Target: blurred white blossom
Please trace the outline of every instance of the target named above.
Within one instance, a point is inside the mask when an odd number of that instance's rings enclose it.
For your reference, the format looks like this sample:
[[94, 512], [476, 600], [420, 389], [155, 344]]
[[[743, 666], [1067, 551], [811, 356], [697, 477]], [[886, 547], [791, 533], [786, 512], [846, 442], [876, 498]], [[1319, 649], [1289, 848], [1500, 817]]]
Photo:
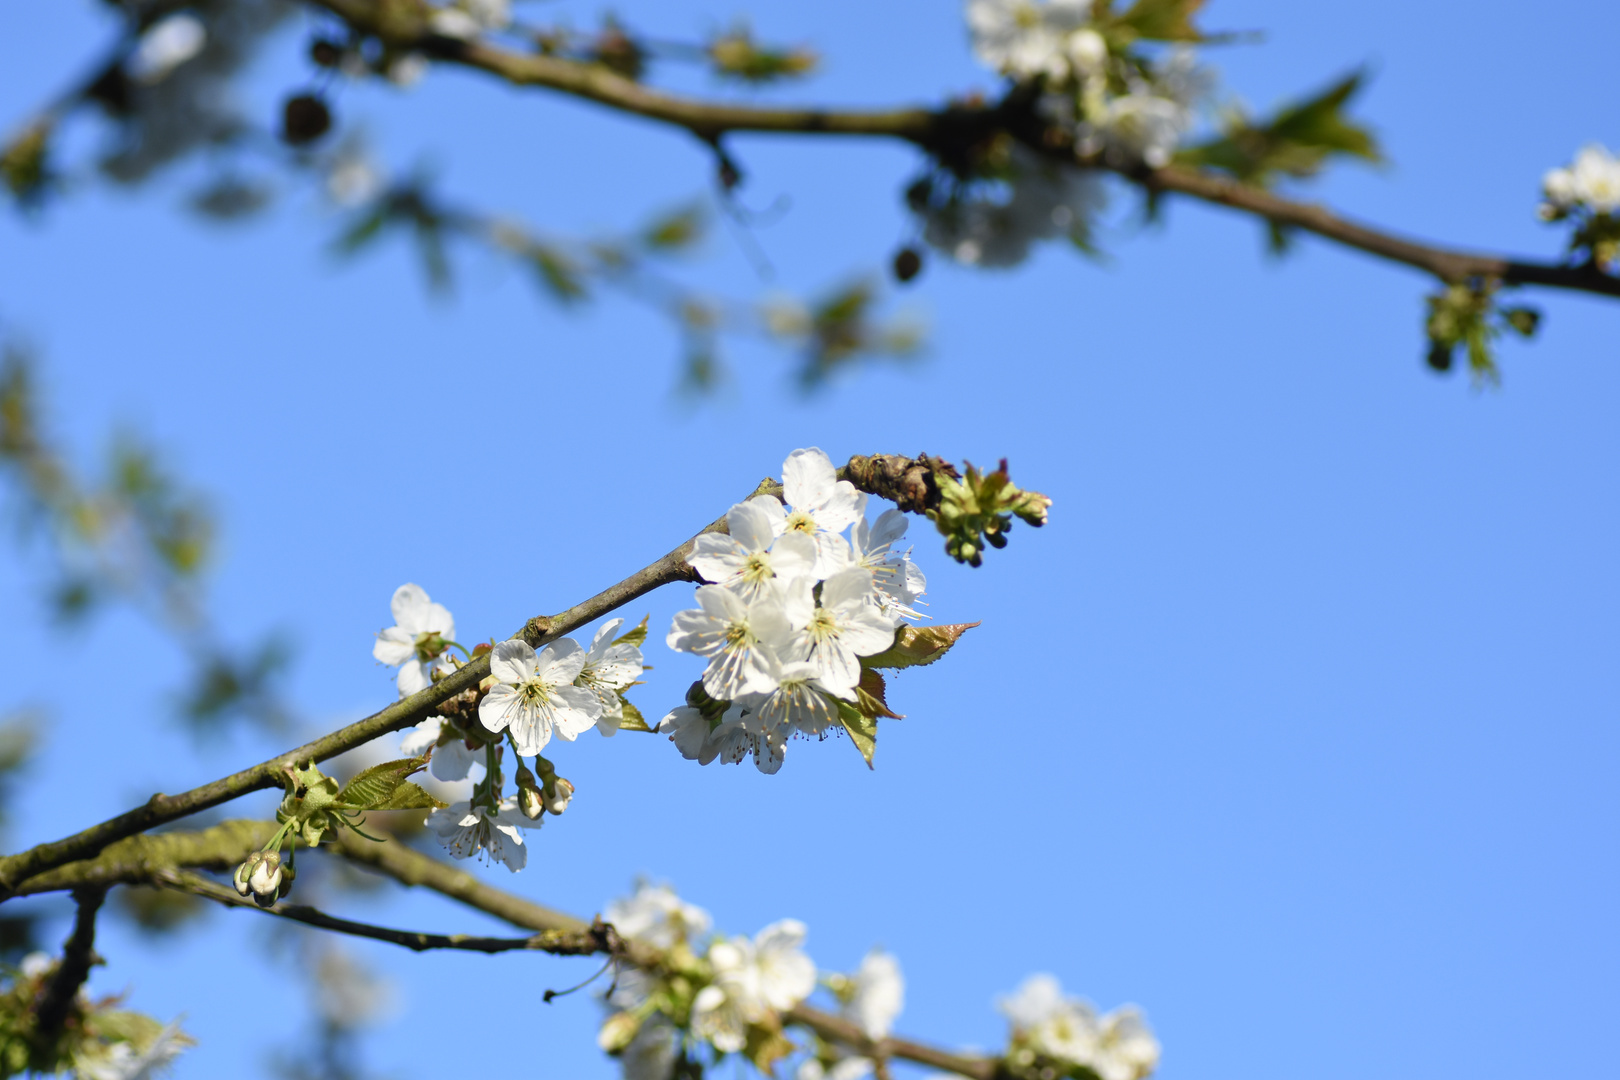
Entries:
[[711, 916], [702, 909], [684, 901], [668, 886], [643, 881], [638, 883], [636, 890], [630, 897], [617, 899], [607, 906], [604, 916], [623, 937], [638, 940], [661, 949], [669, 949], [681, 942], [691, 943], [707, 934], [712, 924]]

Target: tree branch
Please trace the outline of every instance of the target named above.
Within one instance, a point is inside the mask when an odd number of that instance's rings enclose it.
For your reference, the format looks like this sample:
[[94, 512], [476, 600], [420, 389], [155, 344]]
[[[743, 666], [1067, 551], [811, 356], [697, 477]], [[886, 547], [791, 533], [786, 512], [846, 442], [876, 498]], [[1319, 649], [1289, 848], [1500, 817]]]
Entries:
[[[73, 835], [0, 859], [0, 902], [15, 896], [21, 883], [37, 875], [75, 861], [93, 857], [110, 844], [256, 791], [279, 786], [285, 771], [299, 763], [323, 761], [384, 735], [413, 725], [432, 715], [441, 702], [476, 686], [490, 672], [487, 655], [465, 665], [441, 681], [358, 722], [264, 762], [176, 796], [156, 794], [143, 805]], [[516, 635], [537, 649], [665, 584], [698, 579], [686, 560], [695, 542], [695, 537], [633, 575], [557, 615], [531, 618]], [[725, 531], [723, 516], [701, 532]]]
[[220, 871], [233, 870], [255, 851], [263, 847], [277, 829], [274, 821], [232, 820], [201, 831], [183, 831], [130, 837], [109, 845], [93, 859], [77, 861], [33, 877], [19, 885], [14, 895], [22, 896], [94, 886], [103, 888], [119, 884], [147, 884], [160, 871], [181, 868], [196, 868]]
[[232, 908], [246, 908], [337, 933], [395, 944], [418, 952], [432, 950], [458, 950], [491, 954], [515, 951], [541, 951], [556, 955], [579, 956], [613, 952], [617, 937], [610, 926], [598, 922], [580, 931], [549, 929], [522, 938], [498, 938], [459, 934], [449, 935], [398, 930], [331, 916], [312, 907], [279, 903], [265, 909], [239, 896], [233, 889], [188, 871], [172, 869], [158, 871], [151, 878], [154, 885], [188, 892]]
[[[23, 883], [50, 870], [96, 856], [111, 844], [258, 790], [279, 786], [286, 771], [301, 763], [324, 761], [383, 735], [422, 722], [446, 700], [475, 687], [490, 672], [488, 655], [473, 661], [432, 686], [365, 719], [250, 768], [175, 796], [156, 794], [143, 805], [66, 838], [0, 859], [0, 903], [22, 893]], [[664, 585], [701, 580], [686, 560], [695, 546], [695, 536], [655, 562], [587, 600], [553, 616], [531, 618], [516, 635], [537, 649]], [[955, 475], [954, 467], [938, 458], [880, 455], [854, 458], [838, 472], [861, 490], [895, 501], [916, 513], [928, 508], [928, 490], [937, 504], [936, 475]], [[767, 477], [747, 496], [782, 493], [779, 482]], [[132, 847], [117, 865], [142, 858], [161, 862], [161, 857]], [[724, 515], [697, 534], [726, 531]], [[65, 876], [54, 889], [72, 885]], [[114, 872], [108, 869], [76, 873]]]
[[44, 1045], [54, 1044], [77, 1000], [79, 991], [85, 982], [96, 959], [93, 949], [96, 915], [106, 895], [106, 888], [88, 887], [75, 890], [73, 895], [77, 905], [75, 926], [64, 947], [64, 956], [35, 1004], [35, 1037]]
[[[345, 833], [340, 843], [315, 849], [357, 861], [407, 885], [426, 887], [521, 928], [576, 936], [603, 925], [599, 918], [591, 923], [547, 909], [500, 889], [482, 883], [432, 857], [395, 842], [371, 844]], [[827, 1039], [845, 1044], [866, 1056], [898, 1058], [953, 1072], [977, 1080], [995, 1080], [999, 1063], [994, 1059], [959, 1054], [908, 1039], [890, 1038], [874, 1041], [850, 1021], [800, 1003], [784, 1015], [784, 1019], [804, 1025]], [[638, 968], [657, 969], [662, 962], [662, 954], [646, 944], [613, 936], [619, 945], [613, 954]]]
[[[484, 41], [463, 42], [432, 34], [426, 8], [406, 0], [307, 0], [341, 18], [355, 28], [400, 48], [418, 50], [435, 58], [486, 72], [518, 87], [539, 87], [596, 103], [613, 110], [685, 129], [711, 145], [731, 132], [853, 136], [902, 140], [932, 153], [972, 144], [1001, 129], [1018, 134], [1036, 150], [1074, 163], [1070, 147], [1049, 147], [1040, 137], [1031, 138], [1028, 106], [1015, 94], [996, 105], [952, 104], [936, 108], [912, 107], [884, 110], [755, 107], [670, 94], [628, 79], [599, 64], [510, 50]], [[1174, 166], [1158, 169], [1115, 165], [1099, 158], [1077, 162], [1084, 167], [1113, 172], [1152, 193], [1176, 193], [1306, 231], [1333, 242], [1455, 282], [1472, 277], [1498, 278], [1506, 284], [1534, 285], [1620, 297], [1620, 279], [1591, 266], [1518, 260], [1507, 256], [1471, 253], [1419, 242], [1339, 217], [1318, 205], [1291, 200], [1209, 171]]]

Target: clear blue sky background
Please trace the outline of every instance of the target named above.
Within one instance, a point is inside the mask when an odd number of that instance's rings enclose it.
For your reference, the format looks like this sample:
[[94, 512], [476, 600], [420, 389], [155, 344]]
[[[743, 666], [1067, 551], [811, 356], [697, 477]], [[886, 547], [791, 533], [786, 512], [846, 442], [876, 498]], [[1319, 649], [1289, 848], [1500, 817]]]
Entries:
[[[898, 953], [911, 983], [901, 1030], [963, 1045], [1000, 1045], [993, 997], [1043, 969], [1103, 1007], [1140, 1003], [1165, 1044], [1164, 1080], [1612, 1074], [1617, 981], [1620, 574], [1616, 569], [1620, 307], [1578, 297], [1536, 296], [1548, 314], [1541, 342], [1504, 346], [1505, 386], [1483, 394], [1422, 368], [1421, 278], [1309, 240], [1284, 264], [1263, 259], [1254, 222], [1173, 202], [1164, 229], [1137, 229], [1121, 203], [1105, 269], [1053, 248], [1012, 274], [931, 267], [911, 295], [933, 326], [926, 361], [860, 372], [805, 400], [780, 350], [735, 347], [727, 392], [694, 408], [674, 398], [676, 342], [658, 318], [619, 302], [559, 315], [513, 270], [471, 254], [454, 301], [429, 300], [403, 245], [339, 267], [322, 250], [336, 223], [303, 196], [245, 227], [208, 227], [177, 210], [182, 185], [166, 181], [136, 196], [90, 187], [34, 222], [0, 218], [0, 313], [42, 345], [58, 431], [89, 461], [117, 424], [149, 433], [216, 503], [226, 527], [215, 590], [220, 614], [240, 641], [279, 627], [297, 640], [293, 693], [314, 731], [390, 701], [391, 679], [368, 655], [394, 586], [413, 579], [453, 609], [464, 639], [505, 634], [642, 566], [715, 516], [797, 446], [1012, 459], [1015, 477], [1056, 499], [1050, 528], [1020, 531], [977, 572], [956, 566], [914, 525], [938, 618], [985, 621], [945, 664], [898, 678], [872, 773], [845, 742], [794, 746], [780, 775], [690, 765], [660, 738], [588, 739], [556, 755], [581, 795], [537, 837], [527, 872], [479, 871], [544, 903], [589, 914], [643, 873], [670, 880], [735, 933], [796, 915], [822, 968], [848, 970], [874, 942]], [[1620, 14], [1603, 2], [1298, 5], [1226, 0], [1208, 12], [1211, 26], [1265, 30], [1266, 42], [1212, 53], [1229, 86], [1260, 107], [1370, 60], [1378, 74], [1359, 109], [1382, 133], [1393, 167], [1336, 172], [1312, 192], [1361, 217], [1455, 244], [1552, 256], [1562, 239], [1532, 217], [1541, 173], [1593, 138], [1620, 146], [1612, 70]], [[451, 193], [562, 232], [618, 227], [706, 189], [711, 162], [688, 137], [447, 70], [406, 94], [350, 87], [340, 112], [367, 124], [393, 164], [437, 161]], [[282, 748], [244, 735], [199, 753], [166, 717], [179, 659], [136, 620], [115, 615], [72, 638], [47, 631], [30, 561], [0, 561], [13, 699], [49, 705], [48, 744], [9, 842], [46, 840]], [[369, 1062], [394, 1075], [611, 1076], [593, 1045], [597, 1006], [581, 996], [542, 1006], [537, 993], [584, 977], [586, 965], [530, 956], [418, 956], [354, 946], [400, 981], [401, 1007], [367, 1044]], [[112, 922], [94, 984], [162, 1017], [183, 1011], [200, 1042], [181, 1077], [238, 1074], [248, 1053], [298, 1038], [303, 1021], [254, 915], [212, 912], [206, 931], [157, 945]], [[780, 98], [890, 104], [983, 87], [954, 3], [622, 6], [633, 25], [676, 37], [751, 10], [763, 35], [824, 48], [825, 76]], [[806, 290], [883, 262], [907, 229], [897, 196], [916, 159], [898, 145], [739, 138], [753, 205], [791, 197], [791, 212], [757, 234], [785, 288]], [[16, 4], [0, 42], [0, 112], [11, 125], [97, 51], [109, 27], [94, 4]], [[435, 898], [382, 893], [345, 910], [386, 923], [446, 931], [490, 925]], [[304, 77], [297, 33], [256, 70], [248, 88], [261, 116]], [[723, 233], [690, 275], [741, 296], [767, 289]], [[674, 704], [697, 667], [657, 646], [638, 702], [653, 715]], [[639, 603], [659, 629], [690, 597], [683, 588]]]

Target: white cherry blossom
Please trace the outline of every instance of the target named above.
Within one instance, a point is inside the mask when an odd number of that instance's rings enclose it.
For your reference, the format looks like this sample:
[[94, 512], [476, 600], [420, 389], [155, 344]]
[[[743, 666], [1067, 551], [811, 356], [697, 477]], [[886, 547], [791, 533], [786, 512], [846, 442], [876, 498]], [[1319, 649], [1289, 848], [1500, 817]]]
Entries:
[[[801, 1063], [795, 1074], [795, 1080], [862, 1080], [872, 1074], [874, 1067], [871, 1059], [857, 1056], [840, 1058], [828, 1068], [819, 1059], [810, 1058]], [[955, 1080], [940, 1073], [938, 1080]]]
[[429, 773], [437, 779], [448, 782], [454, 782], [466, 779], [472, 767], [484, 765], [484, 750], [468, 748], [466, 740], [455, 726], [441, 716], [432, 716], [416, 725], [405, 734], [400, 743], [400, 753], [414, 758], [433, 748], [433, 756], [429, 764]]
[[1149, 1029], [1139, 1010], [1132, 1006], [1124, 1006], [1101, 1018], [1096, 1049], [1091, 1066], [1102, 1080], [1141, 1080], [1157, 1069], [1161, 1050], [1160, 1045]]
[[[756, 600], [770, 590], [773, 579], [811, 574], [816, 564], [818, 550], [815, 540], [802, 532], [781, 532], [775, 526], [779, 520], [785, 525], [785, 516], [776, 500], [763, 496], [757, 501], [733, 505], [727, 515], [728, 534], [704, 533], [696, 538], [693, 553], [686, 559], [707, 581], [730, 588], [745, 601]], [[775, 514], [765, 504], [777, 508]]]
[[1069, 76], [1071, 62], [1076, 53], [1087, 59], [1095, 50], [1095, 42], [1076, 43], [1074, 39], [1081, 33], [1096, 34], [1088, 29], [1092, 0], [969, 0], [965, 10], [975, 53], [988, 67], [1019, 80], [1042, 76], [1059, 81]]
[[1550, 170], [1543, 179], [1544, 194], [1550, 206], [1566, 211], [1583, 205], [1596, 213], [1613, 214], [1620, 210], [1620, 161], [1603, 146], [1593, 143], [1580, 149], [1570, 167]]
[[530, 820], [523, 816], [515, 799], [508, 797], [501, 802], [498, 812], [492, 813], [486, 805], [474, 805], [469, 801], [457, 802], [429, 814], [425, 823], [454, 858], [463, 859], [474, 856], [505, 864], [512, 873], [524, 869], [527, 853], [522, 830], [539, 828], [544, 819]]
[[396, 625], [381, 631], [374, 645], [373, 654], [379, 662], [400, 668], [396, 681], [400, 698], [407, 697], [428, 687], [431, 682], [428, 665], [442, 653], [445, 641], [452, 640], [455, 634], [453, 617], [443, 605], [431, 602], [427, 593], [414, 583], [407, 583], [396, 590], [390, 603]]
[[[871, 599], [873, 591], [873, 572], [860, 567], [850, 567], [830, 577], [823, 583], [820, 604], [815, 606], [807, 579], [800, 579], [788, 587], [786, 605], [790, 619], [799, 627], [781, 651], [782, 660], [811, 662], [823, 687], [838, 696], [852, 699], [860, 674], [859, 657], [878, 653], [892, 645], [896, 631], [893, 621], [881, 614]], [[800, 619], [800, 612], [809, 609], [808, 617]]]
[[784, 504], [769, 496], [759, 496], [749, 501], [770, 515], [774, 532], [779, 535], [788, 532], [802, 533], [815, 541], [817, 549], [816, 562], [811, 574], [822, 579], [844, 566], [848, 559], [848, 546], [841, 533], [859, 517], [859, 493], [850, 482], [837, 480], [835, 468], [825, 451], [813, 447], [793, 451], [784, 462], [782, 476]]
[[711, 658], [702, 678], [704, 690], [714, 699], [729, 701], [748, 691], [767, 691], [773, 687], [772, 675], [777, 648], [786, 645], [793, 632], [778, 591], [775, 587], [750, 604], [723, 586], [710, 585], [697, 588], [696, 599], [701, 607], [676, 613], [665, 641], [670, 648]]
[[124, 1041], [109, 1044], [102, 1053], [92, 1056], [74, 1056], [74, 1070], [80, 1080], [148, 1080], [167, 1073], [169, 1064], [195, 1041], [180, 1031], [176, 1021], [162, 1029], [144, 1049], [139, 1050], [132, 1042]]
[[706, 935], [712, 924], [711, 916], [703, 909], [684, 901], [669, 886], [641, 881], [631, 896], [614, 900], [605, 908], [604, 917], [621, 935], [666, 950], [681, 942], [689, 943]]
[[897, 959], [880, 949], [873, 949], [865, 956], [851, 981], [852, 993], [842, 1010], [844, 1016], [858, 1025], [869, 1038], [877, 1040], [887, 1037], [892, 1030], [894, 1020], [904, 1008], [904, 981]]
[[606, 737], [616, 734], [623, 716], [623, 704], [618, 692], [627, 688], [639, 678], [643, 669], [643, 655], [636, 645], [613, 643], [625, 620], [618, 618], [607, 621], [597, 632], [574, 684], [594, 694], [601, 706], [602, 712], [596, 723], [599, 731]]
[[801, 661], [782, 665], [777, 674], [777, 686], [769, 693], [744, 694], [737, 703], [750, 711], [746, 723], [753, 732], [782, 743], [794, 733], [820, 737], [838, 722], [837, 705], [831, 698], [838, 696], [821, 681], [815, 664]]
[[661, 733], [666, 733], [684, 758], [706, 764], [713, 760], [713, 753], [706, 758], [703, 755], [712, 728], [708, 720], [698, 708], [682, 705], [671, 711], [660, 721], [655, 730]]
[[624, 1080], [670, 1080], [680, 1048], [680, 1033], [661, 1013], [655, 1013], [642, 1022], [635, 1036], [619, 1055]]
[[873, 523], [865, 518], [864, 513], [856, 525], [851, 538], [852, 564], [872, 571], [874, 588], [873, 601], [885, 616], [918, 619], [922, 617], [913, 606], [926, 591], [926, 578], [910, 557], [909, 552], [896, 552], [893, 545], [905, 535], [908, 523], [904, 513], [896, 509], [887, 510]]
[[546, 647], [538, 656], [529, 644], [514, 638], [496, 645], [491, 656], [491, 672], [498, 681], [479, 704], [479, 719], [490, 732], [510, 730], [519, 754], [526, 755], [539, 754], [555, 735], [570, 741], [595, 724], [601, 715], [601, 703], [593, 692], [573, 685], [583, 668], [587, 655], [573, 639], [564, 638]]
[[207, 31], [202, 21], [188, 12], [180, 11], [161, 18], [142, 34], [126, 63], [126, 69], [133, 80], [146, 86], [160, 82], [179, 66], [197, 56], [207, 42]]
[[761, 1019], [769, 1011], [784, 1011], [806, 998], [816, 987], [816, 967], [802, 949], [807, 930], [799, 920], [784, 919], [767, 926], [751, 940], [740, 936], [713, 942], [707, 955], [716, 976], [713, 983], [698, 993], [693, 1004], [693, 1031], [727, 1053], [742, 1049], [747, 1024]]

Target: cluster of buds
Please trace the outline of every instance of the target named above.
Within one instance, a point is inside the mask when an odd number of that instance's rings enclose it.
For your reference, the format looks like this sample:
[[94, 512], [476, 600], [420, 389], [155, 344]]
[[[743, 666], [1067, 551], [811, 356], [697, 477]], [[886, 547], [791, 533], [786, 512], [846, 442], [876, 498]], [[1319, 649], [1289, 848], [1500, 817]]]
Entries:
[[519, 808], [528, 820], [538, 820], [544, 812], [560, 816], [567, 808], [575, 790], [574, 786], [569, 780], [557, 776], [553, 764], [545, 757], [537, 755], [535, 760], [539, 778], [520, 760], [516, 778]]
[[296, 875], [296, 869], [290, 851], [285, 862], [278, 852], [261, 850], [253, 853], [235, 872], [233, 882], [237, 892], [245, 898], [250, 896], [259, 907], [269, 908], [290, 892]]
[[1492, 343], [1505, 329], [1527, 338], [1533, 336], [1539, 327], [1540, 313], [1531, 307], [1502, 307], [1496, 303], [1497, 281], [1478, 280], [1453, 284], [1427, 298], [1428, 312], [1426, 331], [1430, 344], [1427, 363], [1436, 372], [1450, 371], [1455, 351], [1460, 347], [1465, 348], [1470, 367], [1476, 378], [1495, 380], [1496, 372]]
[[1014, 515], [1035, 527], [1044, 526], [1052, 499], [1039, 493], [1022, 490], [1011, 482], [1006, 459], [1002, 459], [995, 471], [983, 475], [969, 462], [965, 480], [955, 480], [945, 476], [936, 476], [940, 494], [938, 506], [927, 513], [946, 540], [947, 552], [958, 561], [979, 567], [985, 543], [998, 549], [1005, 547]]

